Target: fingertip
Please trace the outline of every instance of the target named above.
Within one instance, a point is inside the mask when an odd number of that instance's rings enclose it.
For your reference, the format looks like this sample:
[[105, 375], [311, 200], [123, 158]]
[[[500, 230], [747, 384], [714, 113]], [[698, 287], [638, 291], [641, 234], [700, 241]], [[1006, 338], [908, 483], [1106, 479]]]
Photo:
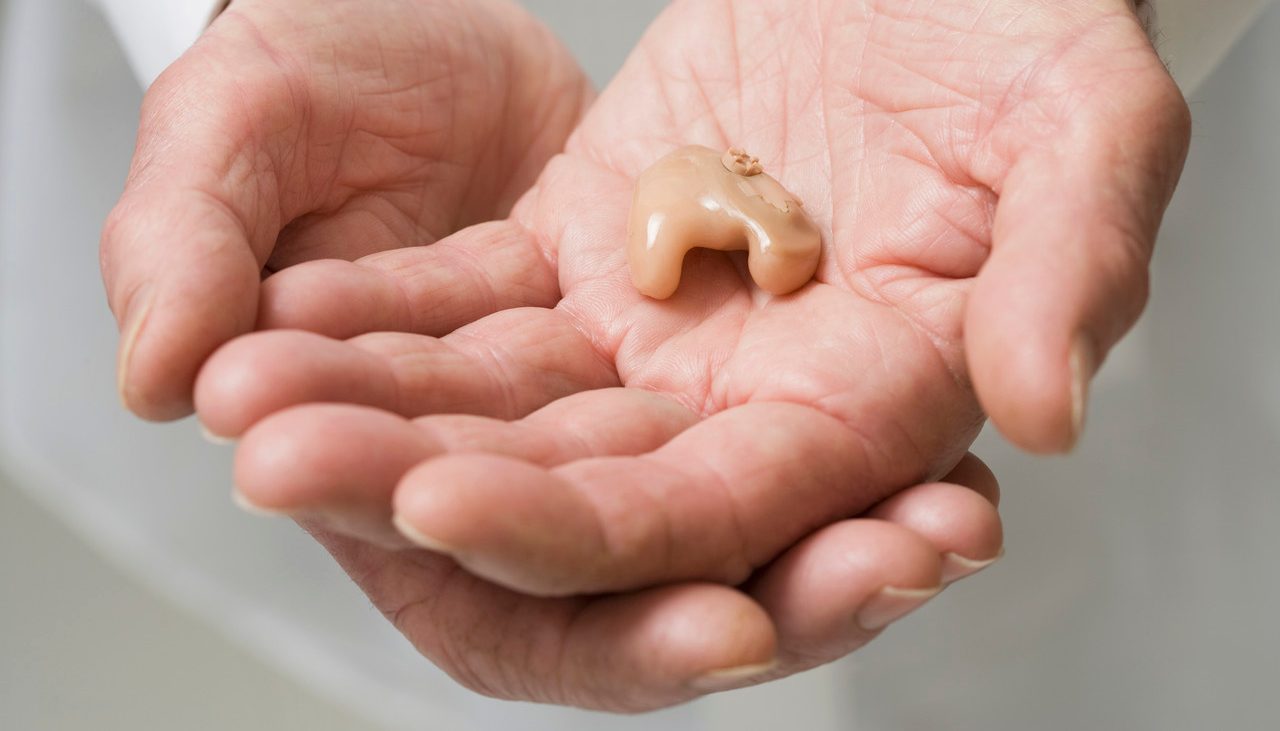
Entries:
[[226, 213], [190, 191], [158, 194], [135, 191], [123, 198], [110, 215], [102, 234], [101, 259], [108, 299], [120, 323], [121, 335], [117, 367], [117, 388], [124, 407], [145, 419], [166, 421], [188, 416], [193, 408], [193, 386], [201, 364], [222, 343], [253, 328], [257, 304], [258, 268], [242, 232]]
[[447, 552], [473, 573], [514, 590], [538, 596], [563, 596], [577, 593], [598, 575], [596, 564], [606, 549], [590, 506], [559, 479], [543, 468], [508, 456], [474, 455], [442, 455], [418, 465], [401, 480], [393, 499], [395, 520], [405, 537], [426, 549]]
[[193, 342], [179, 342], [167, 336], [167, 323], [157, 323], [158, 318], [147, 312], [123, 337], [118, 358], [117, 389], [122, 405], [141, 419], [156, 422], [174, 421], [191, 415], [195, 409], [194, 388], [197, 373], [206, 354], [192, 349]]
[[290, 514], [288, 510], [281, 510], [265, 506], [258, 503], [244, 492], [241, 487], [237, 486], [232, 489], [231, 499], [233, 504], [242, 511], [250, 515], [261, 518], [271, 518], [286, 517]]
[[202, 439], [215, 446], [222, 447], [234, 445], [238, 440], [233, 437], [225, 437], [215, 433], [202, 423], [199, 423], [199, 429]]
[[249, 430], [237, 449], [234, 468], [235, 498], [252, 513], [301, 517], [326, 530], [394, 549], [405, 548], [409, 543], [392, 526], [391, 497], [397, 482], [413, 465], [437, 452], [437, 445], [405, 419], [373, 408], [343, 405], [307, 405], [272, 414]]
[[117, 355], [117, 393], [124, 408], [142, 419], [159, 422], [172, 421], [190, 415], [194, 407], [190, 383], [181, 373], [182, 363], [169, 363], [167, 368], [157, 369], [154, 362], [156, 357], [149, 341], [144, 341], [143, 336], [151, 322], [156, 298], [155, 287], [144, 283], [134, 291], [120, 309], [120, 339]]
[[[773, 622], [763, 607], [737, 590], [716, 584], [679, 584], [601, 600], [579, 618], [565, 655], [579, 684], [596, 694], [613, 697], [606, 705], [625, 711], [651, 710], [653, 703], [645, 697], [654, 694], [666, 697], [661, 702], [669, 705], [672, 696], [688, 698], [707, 693], [742, 687], [767, 680], [777, 665], [778, 637]], [[600, 653], [600, 647], [613, 646], [610, 653]]]
[[446, 542], [436, 536], [426, 533], [423, 529], [419, 528], [417, 523], [403, 514], [393, 513], [392, 518], [392, 524], [397, 532], [410, 543], [418, 548], [433, 552], [451, 556], [456, 556], [461, 553], [461, 549], [454, 545]]
[[806, 539], [765, 570], [751, 592], [774, 619], [786, 655], [813, 664], [838, 658], [869, 641], [879, 630], [930, 599], [942, 588], [942, 560], [932, 543], [907, 527], [875, 519], [856, 519], [829, 526]]
[[1005, 551], [1002, 547], [993, 557], [985, 559], [975, 559], [953, 552], [943, 554], [943, 582], [947, 585], [981, 572], [1001, 560], [1005, 556]]
[[1060, 310], [1043, 316], [1043, 293], [1029, 283], [1041, 279], [1022, 271], [1011, 271], [1007, 258], [991, 260], [977, 281], [969, 300], [965, 328], [965, 345], [970, 377], [980, 403], [997, 429], [1014, 445], [1036, 454], [1057, 454], [1071, 451], [1077, 440], [1074, 406], [1069, 335], [1074, 325], [1064, 322]]
[[869, 589], [876, 590], [886, 585], [905, 590], [928, 590], [939, 586], [940, 564], [935, 548], [927, 539], [909, 528], [879, 520], [855, 519], [833, 525], [814, 535], [815, 551], [809, 558], [838, 556], [837, 547], [845, 551], [842, 561], [816, 564], [829, 573], [831, 585], [847, 584], [853, 587], [849, 597]]
[[[276, 394], [265, 383], [267, 374], [261, 368], [278, 368], [278, 359], [271, 340], [258, 332], [231, 341], [214, 352], [202, 366], [195, 381], [193, 403], [204, 428], [209, 432], [221, 438], [238, 438], [243, 436], [256, 421], [270, 413], [265, 405], [275, 400]], [[269, 349], [265, 355], [259, 345]]]
[[125, 409], [146, 420], [159, 422], [176, 420], [190, 414], [194, 406], [191, 396], [181, 388], [181, 378], [168, 380], [178, 385], [166, 387], [165, 380], [158, 380], [154, 371], [144, 358], [139, 357], [139, 341], [148, 323], [154, 302], [154, 295], [148, 287], [131, 298], [121, 326], [121, 335], [117, 359], [117, 393]]
[[317, 469], [323, 473], [327, 464], [315, 462], [329, 455], [317, 433], [319, 426], [303, 409], [279, 413], [267, 418], [246, 432], [238, 442], [233, 465], [234, 499], [254, 507], [251, 512], [286, 514], [299, 511], [326, 497], [327, 480], [316, 481]]
[[[411, 467], [399, 481], [393, 495], [392, 504], [395, 525], [410, 540], [429, 550], [440, 550], [447, 546], [450, 552], [475, 549], [491, 531], [492, 511], [512, 507], [502, 494], [504, 485], [515, 476], [542, 481], [542, 477], [517, 460], [485, 455], [463, 456], [444, 454]], [[487, 467], [490, 479], [485, 479], [483, 472]], [[495, 502], [486, 509], [485, 504], [495, 498]]]
[[772, 620], [764, 608], [749, 597], [728, 587], [701, 584], [703, 591], [700, 616], [693, 617], [665, 636], [675, 637], [686, 658], [674, 658], [673, 663], [688, 664], [688, 686], [700, 692], [717, 692], [744, 687], [766, 681], [779, 665], [777, 633]]
[[1084, 432], [1092, 381], [1100, 365], [1099, 349], [1085, 324], [1064, 319], [1043, 294], [1026, 295], [1013, 285], [1002, 288], [999, 279], [981, 282], [972, 295], [966, 321], [966, 355], [975, 392], [988, 417], [1006, 439], [1028, 452], [1045, 455], [1064, 454], [1073, 452]]
[[222, 437], [238, 437], [260, 420], [292, 406], [310, 403], [354, 403], [391, 408], [395, 406], [395, 381], [386, 364], [379, 356], [346, 343], [308, 332], [278, 330], [252, 333], [235, 339], [218, 349], [201, 368], [195, 386], [195, 407], [208, 430]]
[[971, 574], [999, 557], [1003, 544], [1002, 521], [994, 505], [973, 489], [946, 483], [931, 483], [910, 488], [881, 503], [868, 513], [868, 517], [886, 521], [910, 530], [927, 541], [936, 553], [943, 556], [943, 580], [954, 580], [965, 566]]

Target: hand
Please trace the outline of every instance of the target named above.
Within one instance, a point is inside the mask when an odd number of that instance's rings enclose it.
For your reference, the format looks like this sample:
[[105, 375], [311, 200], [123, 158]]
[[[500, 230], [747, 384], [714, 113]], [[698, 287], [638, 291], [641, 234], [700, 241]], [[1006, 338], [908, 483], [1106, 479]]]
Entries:
[[[387, 549], [303, 522], [367, 593], [376, 606], [424, 654], [461, 683], [486, 695], [632, 713], [680, 703], [707, 693], [764, 682], [832, 661], [871, 641], [886, 626], [933, 597], [943, 585], [973, 573], [995, 560], [1002, 541], [996, 481], [977, 458], [967, 457], [945, 483], [923, 485], [903, 491], [863, 518], [833, 524], [804, 539], [740, 590], [708, 583], [677, 583], [621, 595], [542, 599], [506, 589], [461, 570], [456, 562], [431, 552]], [[992, 557], [974, 563], [964, 556]]]
[[[235, 436], [271, 413], [244, 441], [236, 473], [247, 498], [260, 505], [310, 514], [333, 531], [394, 544], [385, 526], [393, 493], [398, 521], [415, 540], [450, 554], [474, 575], [529, 592], [563, 594], [624, 589], [686, 578], [739, 582], [815, 528], [862, 511], [896, 490], [953, 465], [981, 423], [978, 400], [1012, 439], [1035, 450], [1066, 449], [1079, 435], [1086, 378], [1142, 307], [1149, 250], [1186, 150], [1186, 109], [1128, 7], [1118, 0], [1057, 4], [1005, 1], [970, 10], [864, 11], [865, 6], [795, 2], [679, 3], [664, 16], [570, 144], [506, 222], [469, 229], [427, 249], [300, 267], [269, 280], [265, 322], [344, 338], [381, 330], [344, 343], [296, 332], [263, 333], [231, 344], [210, 362], [198, 385], [202, 419], [216, 432]], [[621, 253], [630, 179], [665, 151], [686, 142], [747, 146], [802, 198], [826, 230], [828, 248], [818, 283], [788, 298], [753, 295], [738, 263], [712, 255], [695, 258], [681, 292], [666, 304], [644, 300], [630, 289]], [[496, 692], [607, 707], [654, 705], [600, 696], [663, 686], [640, 677], [581, 696], [557, 666], [537, 693], [501, 666], [472, 683]], [[433, 310], [437, 302], [478, 301], [494, 313], [442, 339], [407, 334], [438, 332]], [[775, 624], [779, 657], [828, 657], [797, 633], [775, 601], [756, 596]], [[551, 403], [548, 420], [516, 423], [429, 415], [413, 423], [374, 410], [335, 406], [289, 407], [316, 400], [362, 403], [411, 416], [460, 411], [513, 420]], [[491, 298], [550, 278], [556, 274], [555, 309], [504, 308]], [[399, 572], [400, 560], [436, 561], [423, 552], [359, 565], [431, 592], [435, 582]], [[813, 564], [786, 574], [796, 582], [842, 566], [846, 552], [811, 550]], [[453, 650], [424, 619], [407, 631], [433, 659]], [[620, 384], [650, 403], [609, 403], [610, 391], [560, 398]], [[506, 266], [513, 248], [530, 252], [523, 267]], [[585, 677], [617, 681], [595, 665]], [[505, 457], [475, 453], [513, 444]]]
[[[408, 417], [469, 412], [492, 420], [429, 417], [416, 424], [375, 411], [313, 407], [298, 418], [265, 422], [245, 445], [240, 480], [262, 505], [292, 510], [323, 508], [357, 535], [386, 542], [393, 492], [397, 522], [421, 544], [445, 549], [479, 576], [534, 594], [615, 591], [685, 578], [739, 583], [811, 530], [862, 511], [905, 486], [934, 479], [952, 468], [980, 429], [983, 406], [1012, 439], [1037, 450], [1066, 449], [1078, 435], [1086, 378], [1142, 307], [1149, 251], [1188, 144], [1186, 108], [1128, 4], [1114, 0], [1054, 4], [1009, 0], [970, 10], [954, 6], [872, 11], [857, 3], [775, 2], [678, 2], [657, 22], [631, 61], [508, 220], [466, 229], [435, 246], [295, 267], [268, 280], [265, 323], [314, 331], [264, 332], [233, 343], [213, 357], [197, 385], [201, 417], [213, 432], [234, 437], [270, 414], [312, 401], [364, 404]], [[692, 257], [680, 292], [660, 303], [637, 295], [628, 280], [622, 244], [633, 178], [659, 155], [689, 142], [749, 148], [797, 194], [825, 230], [827, 247], [817, 282], [789, 297], [769, 298], [747, 286], [741, 262], [715, 253]], [[291, 466], [372, 447], [382, 466], [344, 486], [326, 480], [292, 493]], [[439, 304], [463, 301], [493, 313], [439, 339]], [[276, 440], [292, 444], [305, 428], [309, 446], [291, 462], [259, 460], [251, 453]], [[537, 435], [494, 421], [523, 417], [550, 403]], [[453, 455], [410, 466], [440, 453], [500, 449], [516, 456]], [[526, 308], [505, 308], [495, 297], [526, 295]]]
[[[237, 0], [190, 51], [156, 82], [145, 98], [137, 150], [125, 192], [106, 225], [101, 259], [110, 303], [122, 327], [119, 382], [125, 404], [147, 419], [170, 419], [190, 413], [196, 371], [219, 345], [256, 327], [261, 274], [315, 259], [347, 258], [435, 241], [471, 223], [502, 217], [563, 143], [592, 97], [589, 84], [568, 53], [543, 26], [510, 2], [434, 0]], [[436, 324], [445, 332], [480, 315], [470, 302], [437, 303]], [[553, 301], [530, 287], [496, 294], [495, 305]]]

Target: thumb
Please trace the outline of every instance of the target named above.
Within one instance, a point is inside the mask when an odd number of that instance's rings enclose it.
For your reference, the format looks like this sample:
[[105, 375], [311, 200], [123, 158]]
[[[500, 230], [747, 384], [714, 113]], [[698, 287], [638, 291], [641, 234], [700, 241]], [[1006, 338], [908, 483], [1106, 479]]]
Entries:
[[254, 327], [261, 270], [281, 226], [280, 185], [268, 146], [254, 130], [296, 128], [295, 107], [281, 91], [281, 73], [267, 69], [261, 53], [245, 52], [236, 57], [235, 74], [221, 61], [244, 49], [208, 35], [154, 83], [145, 98], [134, 161], [120, 201], [109, 216], [102, 235], [100, 257], [108, 300], [121, 328], [118, 383], [123, 403], [142, 417], [159, 420], [178, 418], [192, 412], [192, 386], [200, 365], [220, 344]]
[[992, 253], [976, 281], [966, 312], [965, 335], [968, 364], [978, 397], [997, 427], [1015, 444], [1035, 452], [1059, 452], [1073, 449], [1083, 429], [1089, 383], [1109, 350], [1135, 324], [1147, 301], [1149, 264], [1160, 223], [1184, 163], [1190, 132], [1189, 112], [1180, 92], [1152, 52], [1143, 73], [1112, 69], [1103, 81], [1088, 86], [1048, 135], [1051, 141], [1014, 147], [1011, 166], [1002, 183], [993, 232]]

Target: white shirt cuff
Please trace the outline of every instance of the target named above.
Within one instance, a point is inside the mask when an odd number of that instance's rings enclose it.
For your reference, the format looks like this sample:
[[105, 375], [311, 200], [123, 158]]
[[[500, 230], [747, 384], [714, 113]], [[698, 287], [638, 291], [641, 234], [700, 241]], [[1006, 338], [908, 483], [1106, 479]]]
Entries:
[[121, 43], [132, 68], [144, 87], [149, 86], [160, 73], [191, 46], [221, 9], [225, 6], [227, 0], [94, 0], [101, 8]]

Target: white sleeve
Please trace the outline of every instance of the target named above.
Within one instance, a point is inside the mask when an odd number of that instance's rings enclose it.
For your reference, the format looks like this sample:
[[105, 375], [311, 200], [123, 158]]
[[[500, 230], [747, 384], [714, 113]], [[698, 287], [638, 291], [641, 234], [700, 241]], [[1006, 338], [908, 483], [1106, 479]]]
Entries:
[[221, 9], [227, 4], [227, 0], [92, 0], [100, 7], [120, 42], [135, 73], [144, 86], [149, 86], [161, 72], [191, 46]]
[[1152, 0], [1155, 16], [1157, 48], [1185, 92], [1190, 93], [1203, 81], [1269, 4], [1272, 0]]

